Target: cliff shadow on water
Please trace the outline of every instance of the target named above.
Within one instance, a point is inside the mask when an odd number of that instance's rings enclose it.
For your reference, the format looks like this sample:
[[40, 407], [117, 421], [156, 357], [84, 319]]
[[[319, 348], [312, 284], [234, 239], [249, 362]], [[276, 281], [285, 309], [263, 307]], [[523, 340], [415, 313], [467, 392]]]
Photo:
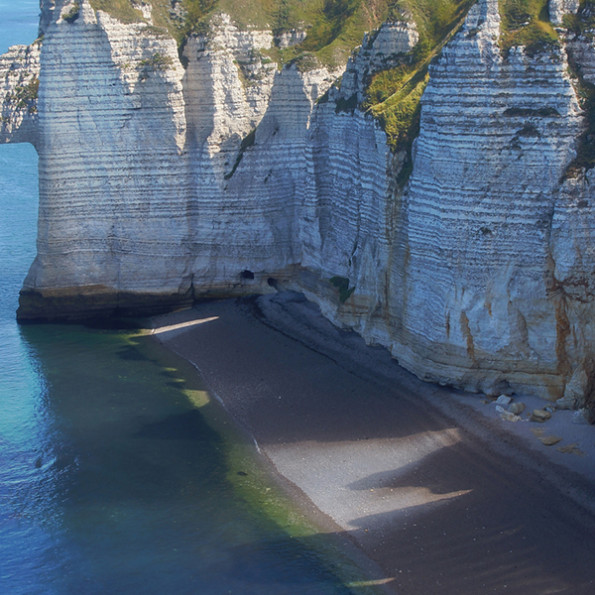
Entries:
[[[25, 566], [28, 589], [50, 584], [57, 592], [131, 590], [160, 594], [165, 591], [219, 593], [221, 589], [272, 593], [349, 593], [342, 583], [360, 575], [357, 569], [285, 500], [256, 459], [252, 444], [231, 425], [225, 412], [211, 400], [195, 370], [143, 334], [56, 325], [28, 325], [20, 329], [26, 349], [42, 380], [31, 417], [21, 422], [29, 427], [18, 452], [13, 445], [22, 426], [11, 429], [2, 472], [10, 478], [16, 460], [30, 467], [25, 476], [7, 486], [0, 515], [11, 520], [3, 528], [2, 551], [5, 571], [0, 583], [16, 593], [25, 579], [19, 577]], [[10, 554], [12, 548], [28, 551], [25, 557]]]

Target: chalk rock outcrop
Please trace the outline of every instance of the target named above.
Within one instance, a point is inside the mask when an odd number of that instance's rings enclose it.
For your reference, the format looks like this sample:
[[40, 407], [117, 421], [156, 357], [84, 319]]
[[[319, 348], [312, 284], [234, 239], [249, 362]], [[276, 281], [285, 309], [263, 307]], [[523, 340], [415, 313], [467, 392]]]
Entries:
[[190, 268], [195, 288], [202, 294], [231, 294], [270, 290], [269, 282], [289, 279], [301, 259], [296, 230], [299, 219], [297, 197], [303, 194], [306, 149], [309, 124], [316, 100], [329, 88], [335, 77], [323, 68], [302, 72], [294, 65], [281, 70], [263, 53], [274, 44], [271, 32], [238, 30], [224, 14], [215, 20], [215, 31], [207, 38], [191, 38], [184, 49], [188, 64], [185, 82], [186, 112], [188, 129], [187, 148], [193, 174], [193, 187], [189, 197], [188, 220], [193, 242], [193, 259]]
[[[402, 170], [406, 153], [392, 152], [379, 122], [360, 108], [373, 73], [405, 63], [420, 38], [413, 23], [388, 23], [366, 38], [341, 73], [315, 65], [278, 67], [269, 56], [273, 45], [286, 47], [304, 40], [299, 30], [275, 37], [271, 31], [241, 30], [227, 14], [214, 17], [209, 34], [189, 37], [180, 60], [176, 43], [152, 24], [150, 6], [144, 5], [142, 23], [123, 24], [83, 1], [43, 0], [41, 23], [43, 47], [17, 48], [1, 60], [3, 140], [34, 142], [40, 157], [40, 213], [38, 255], [25, 282], [19, 312], [20, 319], [74, 318], [96, 314], [148, 312], [190, 303], [197, 297], [271, 291], [279, 285], [304, 291], [329, 318], [390, 349], [400, 363], [424, 379], [490, 393], [528, 392], [581, 405], [594, 401], [595, 339], [594, 175], [582, 157], [590, 142], [587, 107], [576, 90], [593, 79], [595, 50], [591, 36], [579, 32], [533, 53], [514, 46], [504, 55], [500, 47], [501, 27], [498, 0], [481, 0], [472, 7], [462, 28], [431, 63], [409, 179]], [[17, 109], [9, 97], [35, 77], [39, 80], [38, 96]], [[551, 0], [553, 21], [562, 22], [564, 13], [583, 10], [572, 0]]]
[[429, 378], [475, 390], [499, 391], [501, 384], [510, 384], [516, 390], [525, 391], [525, 384], [540, 385], [545, 396], [560, 396], [564, 381], [559, 372], [563, 338], [560, 334], [562, 299], [552, 287], [551, 227], [561, 179], [574, 156], [582, 117], [573, 87], [566, 74], [567, 66], [565, 54], [556, 47], [529, 57], [521, 48], [513, 48], [505, 59], [498, 46], [499, 30], [498, 2], [489, 0], [473, 7], [464, 27], [431, 67], [429, 84], [422, 99], [421, 132], [416, 142], [414, 168], [407, 194], [407, 225], [403, 229], [408, 252], [407, 265], [399, 272], [406, 309], [400, 309], [401, 345], [395, 349], [404, 365]]
[[549, 15], [553, 24], [562, 24], [564, 16], [567, 14], [572, 14], [578, 11], [580, 4], [580, 0], [549, 0], [548, 7]]
[[404, 158], [403, 153], [391, 154], [385, 134], [375, 119], [357, 108], [365, 99], [365, 90], [371, 76], [379, 70], [396, 66], [403, 61], [419, 39], [414, 24], [391, 23], [383, 25], [375, 35], [366, 36], [362, 45], [348, 62], [339, 87], [331, 87], [327, 97], [320, 101], [312, 121], [308, 151], [307, 184], [302, 204], [299, 233], [303, 254], [299, 288], [312, 300], [317, 302], [326, 316], [363, 334], [368, 340], [390, 345], [390, 332], [383, 320], [388, 310], [388, 294], [390, 290], [390, 264], [393, 256], [394, 226], [399, 217], [400, 202], [395, 195], [396, 178]]
[[39, 64], [40, 48], [40, 43], [29, 46], [12, 46], [8, 52], [0, 57], [0, 142], [23, 142], [36, 143], [38, 129], [37, 125], [38, 115], [37, 99], [38, 95], [40, 62]]
[[23, 286], [23, 317], [36, 313], [39, 301], [43, 301], [50, 317], [59, 310], [77, 314], [101, 309], [128, 294], [131, 306], [142, 308], [147, 292], [157, 301], [188, 295], [190, 287], [186, 198], [183, 190], [189, 183], [188, 161], [184, 158], [185, 123], [182, 81], [184, 71], [177, 58], [176, 42], [154, 32], [144, 24], [123, 25], [103, 13], [92, 10], [88, 3], [56, 2], [51, 13], [53, 20], [45, 25], [39, 82], [37, 150], [39, 154], [40, 201], [37, 257]]
[[[430, 66], [430, 82], [422, 99], [422, 114], [411, 179], [404, 193], [385, 182], [394, 178], [398, 160], [385, 178], [378, 177], [382, 166], [392, 160], [378, 156], [377, 145], [369, 141], [364, 151], [365, 160], [350, 156], [360, 171], [375, 172], [369, 179], [386, 183], [367, 184], [331, 203], [333, 177], [327, 171], [323, 183], [313, 182], [321, 194], [319, 212], [333, 218], [318, 244], [304, 240], [305, 262], [309, 270], [318, 270], [320, 278], [343, 275], [345, 303], [337, 307], [319, 287], [308, 292], [329, 318], [360, 331], [368, 340], [386, 345], [403, 366], [425, 379], [494, 394], [511, 391], [536, 393], [550, 399], [568, 397], [591, 400], [594, 345], [593, 210], [591, 172], [568, 170], [578, 151], [586, 115], [579, 104], [564, 49], [553, 46], [532, 56], [519, 47], [503, 56], [499, 46], [500, 17], [496, 0], [488, 0], [473, 6], [462, 29]], [[341, 223], [341, 213], [349, 213], [343, 218], [366, 231], [360, 235], [372, 249], [367, 254], [360, 244], [336, 239], [354, 237], [348, 224]], [[349, 167], [334, 166], [333, 170], [354, 177]], [[365, 118], [356, 112], [352, 130]], [[350, 153], [357, 144], [351, 138], [345, 145]], [[578, 66], [588, 69], [588, 61], [578, 59]], [[313, 218], [321, 229], [325, 217]], [[366, 135], [359, 130], [359, 143], [365, 143]], [[342, 179], [335, 187], [350, 188]], [[323, 254], [319, 263], [309, 254]]]
[[271, 31], [241, 31], [223, 14], [213, 22], [213, 35], [192, 37], [185, 47], [186, 70], [181, 66], [175, 41], [147, 22], [124, 25], [87, 2], [47, 2], [41, 16], [44, 35], [41, 59], [36, 145], [40, 160], [40, 220], [37, 257], [24, 284], [19, 313], [20, 319], [86, 316], [111, 312], [144, 312], [191, 303], [195, 293], [221, 295], [268, 289], [270, 278], [287, 278], [300, 259], [296, 244], [297, 206], [289, 204], [304, 183], [305, 151], [308, 124], [316, 99], [325, 92], [336, 77], [323, 68], [301, 73], [295, 66], [280, 70], [261, 52], [274, 44]]

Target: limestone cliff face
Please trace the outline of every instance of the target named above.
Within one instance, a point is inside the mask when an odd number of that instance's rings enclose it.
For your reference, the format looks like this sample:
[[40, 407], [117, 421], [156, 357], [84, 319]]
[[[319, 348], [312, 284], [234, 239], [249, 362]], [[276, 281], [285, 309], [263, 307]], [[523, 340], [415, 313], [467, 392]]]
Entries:
[[185, 81], [186, 109], [188, 132], [186, 145], [192, 169], [192, 190], [189, 196], [188, 219], [191, 231], [193, 259], [191, 266], [194, 286], [199, 293], [233, 294], [266, 290], [274, 280], [288, 280], [300, 262], [301, 253], [297, 235], [299, 200], [305, 186], [306, 152], [309, 126], [316, 100], [327, 90], [335, 78], [324, 68], [301, 72], [294, 65], [281, 70], [263, 53], [274, 45], [271, 32], [252, 31], [244, 32], [235, 27], [225, 15], [215, 20], [215, 31], [207, 38], [192, 38], [185, 47], [185, 57], [188, 61]]
[[414, 47], [419, 39], [414, 25], [385, 24], [374, 36], [367, 36], [358, 52], [348, 62], [340, 87], [333, 87], [318, 105], [312, 121], [308, 150], [307, 185], [301, 210], [300, 237], [303, 252], [301, 273], [298, 287], [319, 304], [326, 316], [363, 334], [368, 340], [391, 345], [391, 332], [386, 323], [389, 295], [392, 290], [391, 263], [394, 256], [395, 225], [400, 218], [400, 201], [395, 194], [396, 178], [404, 158], [403, 153], [391, 154], [385, 134], [374, 118], [356, 108], [365, 98], [364, 92], [368, 78], [380, 69], [398, 65]]
[[[575, 158], [585, 121], [571, 78], [565, 50], [554, 48], [530, 56], [520, 47], [503, 56], [499, 46], [500, 18], [497, 1], [487, 0], [472, 7], [463, 28], [430, 67], [430, 82], [422, 99], [420, 133], [415, 143], [413, 173], [404, 192], [391, 192], [388, 183], [382, 210], [372, 218], [381, 229], [368, 229], [375, 243], [374, 260], [367, 257], [361, 268], [344, 252], [342, 273], [355, 288], [349, 300], [337, 309], [323, 299], [322, 308], [335, 320], [357, 328], [367, 339], [387, 345], [400, 363], [424, 379], [490, 393], [505, 391], [534, 392], [552, 400], [565, 396], [569, 404], [591, 399], [594, 349], [593, 192], [590, 170], [568, 171]], [[583, 39], [571, 58], [587, 75], [592, 63], [585, 59], [594, 44]], [[347, 195], [341, 209], [354, 211], [350, 220], [360, 222], [354, 202]], [[366, 203], [371, 208], [376, 202], [367, 198]]]
[[414, 168], [406, 196], [408, 220], [401, 230], [408, 251], [406, 264], [399, 272], [406, 309], [399, 308], [400, 345], [394, 348], [406, 366], [427, 377], [483, 391], [497, 391], [509, 383], [515, 391], [525, 391], [525, 384], [539, 385], [545, 395], [561, 396], [565, 381], [560, 369], [564, 338], [560, 335], [565, 299], [553, 284], [552, 225], [558, 199], [560, 181], [573, 158], [582, 118], [573, 86], [566, 75], [567, 65], [564, 52], [555, 48], [530, 57], [520, 48], [513, 48], [504, 59], [497, 42], [500, 34], [498, 2], [489, 0], [473, 7], [461, 32], [431, 66], [429, 84], [422, 100], [421, 134], [416, 142]]
[[37, 302], [45, 299], [49, 316], [59, 309], [73, 313], [94, 311], [119, 300], [121, 293], [139, 297], [131, 303], [141, 306], [148, 291], [158, 300], [176, 301], [190, 292], [189, 235], [184, 188], [190, 184], [188, 161], [184, 156], [186, 126], [182, 79], [185, 73], [177, 57], [176, 42], [142, 24], [124, 26], [103, 13], [96, 13], [83, 1], [74, 16], [72, 2], [54, 2], [44, 27], [39, 84], [37, 135], [35, 143], [39, 154], [40, 201], [37, 257], [24, 284], [24, 316], [37, 312]]
[[[472, 7], [464, 25], [429, 67], [430, 80], [422, 99], [420, 130], [413, 147], [413, 171], [404, 185], [405, 152], [392, 153], [378, 121], [360, 109], [371, 74], [404, 62], [420, 38], [413, 23], [389, 23], [365, 39], [342, 72], [275, 65], [268, 56], [269, 49], [302, 41], [303, 31], [275, 37], [270, 31], [240, 30], [227, 15], [217, 15], [208, 34], [189, 38], [181, 62], [175, 42], [151, 25], [151, 11], [145, 6], [145, 23], [124, 25], [83, 2], [44, 0], [42, 10], [43, 47], [15, 48], [0, 61], [0, 81], [4, 81], [2, 140], [34, 142], [40, 156], [40, 218], [38, 255], [25, 282], [19, 315], [23, 319], [88, 316], [93, 313], [152, 311], [189, 303], [196, 297], [270, 291], [277, 285], [303, 290], [335, 322], [358, 330], [368, 341], [386, 345], [403, 365], [423, 378], [472, 390], [530, 392], [578, 406], [592, 400], [595, 359], [593, 172], [579, 159], [589, 142], [585, 106], [576, 90], [593, 79], [595, 52], [591, 35], [566, 33], [560, 46], [529, 53], [514, 46], [505, 56], [499, 46], [501, 27], [497, 0], [482, 0]], [[573, 0], [552, 0], [553, 22], [561, 22], [565, 12], [580, 10]], [[38, 77], [39, 92], [16, 107], [11, 97]]]

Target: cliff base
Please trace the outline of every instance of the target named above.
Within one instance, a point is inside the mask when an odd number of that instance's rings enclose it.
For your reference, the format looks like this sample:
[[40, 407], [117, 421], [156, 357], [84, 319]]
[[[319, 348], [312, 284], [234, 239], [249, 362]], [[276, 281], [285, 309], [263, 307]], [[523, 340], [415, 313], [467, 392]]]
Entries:
[[79, 322], [98, 319], [152, 316], [192, 305], [193, 299], [192, 291], [177, 294], [167, 293], [160, 294], [152, 293], [117, 292], [104, 287], [86, 287], [84, 288], [70, 288], [47, 292], [32, 290], [21, 290], [19, 298], [19, 307], [17, 311], [17, 320], [22, 323], [35, 322]]

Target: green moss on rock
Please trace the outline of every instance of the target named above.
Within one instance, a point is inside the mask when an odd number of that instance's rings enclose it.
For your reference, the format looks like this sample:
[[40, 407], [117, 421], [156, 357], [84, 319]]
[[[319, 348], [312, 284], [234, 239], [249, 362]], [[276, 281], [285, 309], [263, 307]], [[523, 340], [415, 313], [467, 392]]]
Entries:
[[63, 16], [63, 20], [69, 23], [73, 23], [79, 18], [80, 12], [80, 2], [75, 1], [69, 11]]
[[405, 151], [407, 155], [399, 182], [403, 185], [411, 169], [411, 145], [419, 130], [420, 100], [428, 81], [428, 65], [462, 24], [470, 7], [474, 4], [476, 0], [400, 0], [392, 4], [389, 16], [394, 19], [413, 19], [418, 29], [419, 40], [412, 52], [410, 52], [398, 66], [375, 73], [369, 83], [366, 93], [366, 99], [362, 107], [377, 118], [387, 135], [389, 144], [393, 151]]
[[339, 291], [339, 300], [341, 304], [345, 303], [351, 296], [355, 289], [355, 286], [349, 287], [350, 282], [349, 279], [341, 276], [332, 276], [329, 280], [332, 285]]
[[17, 86], [11, 95], [7, 96], [7, 100], [14, 104], [14, 107], [19, 110], [27, 109], [28, 113], [32, 114], [37, 112], [37, 101], [39, 86], [39, 79], [33, 75], [27, 84]]
[[550, 47], [559, 45], [558, 36], [550, 21], [548, 7], [548, 0], [500, 0], [501, 30], [500, 46], [505, 55], [513, 46], [524, 46], [526, 52], [530, 55], [546, 49]]

